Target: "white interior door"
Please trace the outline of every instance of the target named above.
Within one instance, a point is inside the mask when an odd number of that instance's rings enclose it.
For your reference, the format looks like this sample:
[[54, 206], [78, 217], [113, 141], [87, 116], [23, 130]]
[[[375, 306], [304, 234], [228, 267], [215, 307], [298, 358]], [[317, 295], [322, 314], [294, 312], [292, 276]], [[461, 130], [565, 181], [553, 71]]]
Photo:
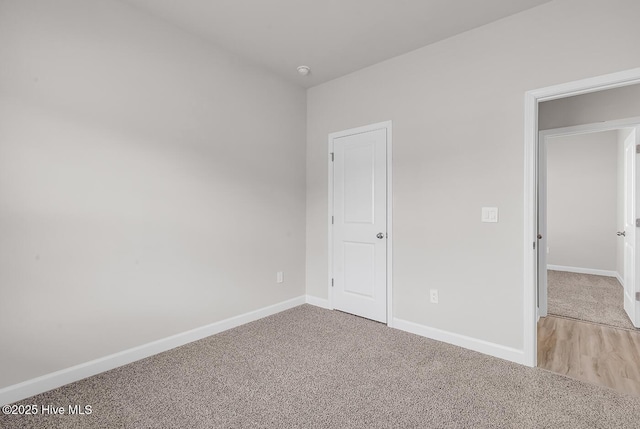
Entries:
[[333, 192], [332, 259], [333, 283], [332, 298], [333, 308], [381, 322], [387, 322], [387, 129], [383, 128], [340, 137], [333, 139]]
[[638, 284], [638, 277], [636, 273], [637, 249], [636, 218], [638, 214], [636, 192], [637, 192], [636, 151], [640, 134], [636, 127], [625, 140], [624, 145], [624, 191], [625, 203], [624, 224], [625, 228], [624, 245], [624, 308], [635, 327], [640, 327], [640, 304], [637, 298], [640, 291]]

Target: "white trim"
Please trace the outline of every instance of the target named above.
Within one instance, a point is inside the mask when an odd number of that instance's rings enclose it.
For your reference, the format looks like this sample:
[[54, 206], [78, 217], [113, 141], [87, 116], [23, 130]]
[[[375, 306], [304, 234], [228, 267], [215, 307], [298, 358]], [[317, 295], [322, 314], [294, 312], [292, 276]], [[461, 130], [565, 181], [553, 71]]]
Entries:
[[327, 229], [328, 237], [328, 249], [327, 253], [328, 261], [328, 276], [327, 280], [328, 296], [328, 300], [329, 304], [328, 309], [332, 310], [334, 309], [333, 300], [333, 236], [332, 232], [333, 220], [333, 212], [334, 208], [333, 197], [334, 182], [333, 177], [334, 164], [333, 159], [334, 154], [332, 133], [328, 135], [328, 152], [327, 156], [328, 172], [328, 212], [327, 221], [328, 225]]
[[333, 298], [333, 288], [331, 282], [333, 274], [333, 236], [332, 231], [333, 201], [333, 162], [331, 162], [331, 154], [334, 152], [333, 147], [333, 141], [338, 138], [382, 129], [386, 129], [387, 147], [387, 242], [387, 259], [386, 263], [387, 283], [387, 326], [393, 327], [393, 305], [392, 300], [393, 296], [392, 289], [393, 278], [392, 271], [393, 228], [392, 215], [392, 121], [385, 121], [377, 123], [332, 133], [328, 134], [328, 245], [328, 307], [324, 308], [334, 309]]
[[620, 87], [636, 84], [640, 82], [640, 67], [632, 69], [570, 82], [568, 82], [527, 92], [539, 102], [548, 101], [556, 99], [563, 98]]
[[640, 115], [639, 117], [635, 117], [585, 124], [574, 126], [542, 130], [539, 132], [540, 138], [556, 137], [583, 134], [589, 133], [602, 132], [627, 128], [633, 128], [640, 124]]
[[620, 273], [616, 272], [615, 275], [616, 278], [622, 287], [624, 287], [624, 280]]
[[280, 303], [269, 306], [171, 336], [87, 362], [0, 389], [0, 405], [9, 404], [52, 389], [92, 376], [133, 362], [239, 326], [283, 311], [303, 304], [307, 301], [305, 296], [301, 296]]
[[537, 299], [537, 252], [533, 247], [537, 234], [537, 171], [538, 101], [533, 93], [526, 92], [525, 97], [525, 123], [524, 128], [525, 132], [524, 165], [524, 242], [523, 293], [523, 336], [524, 364], [532, 367], [536, 365], [537, 355], [537, 320], [538, 316]]
[[488, 355], [521, 364], [525, 364], [525, 356], [523, 350], [513, 348], [490, 342], [434, 328], [408, 321], [396, 318], [394, 321], [394, 327], [400, 330], [468, 349]]
[[324, 299], [316, 297], [310, 295], [306, 295], [306, 303], [311, 305], [325, 309], [332, 309], [331, 307], [328, 299]]
[[537, 242], [537, 249], [538, 267], [537, 271], [538, 303], [538, 318], [547, 316], [548, 312], [548, 275], [547, 268], [548, 260], [547, 247], [548, 243], [547, 218], [547, 141], [545, 137], [541, 137], [542, 133], [540, 133], [538, 139], [537, 180], [537, 196], [538, 208], [537, 212], [538, 236], [540, 237]]
[[388, 121], [384, 123], [387, 129], [387, 327], [394, 327], [393, 308], [393, 299], [392, 288], [393, 278], [392, 274], [393, 260], [393, 222], [392, 215], [393, 209], [392, 188], [392, 164], [392, 121]]
[[524, 204], [524, 233], [523, 250], [524, 266], [523, 275], [524, 279], [523, 288], [523, 312], [524, 364], [531, 366], [535, 366], [537, 362], [537, 273], [537, 254], [532, 245], [537, 234], [537, 176], [538, 126], [538, 106], [539, 102], [635, 84], [640, 82], [640, 68], [629, 70], [611, 74], [543, 88], [526, 92], [524, 99]]
[[548, 271], [549, 270], [566, 272], [575, 273], [586, 274], [603, 276], [610, 277], [616, 277], [620, 275], [615, 271], [595, 269], [578, 267], [553, 265], [549, 264], [547, 266]]

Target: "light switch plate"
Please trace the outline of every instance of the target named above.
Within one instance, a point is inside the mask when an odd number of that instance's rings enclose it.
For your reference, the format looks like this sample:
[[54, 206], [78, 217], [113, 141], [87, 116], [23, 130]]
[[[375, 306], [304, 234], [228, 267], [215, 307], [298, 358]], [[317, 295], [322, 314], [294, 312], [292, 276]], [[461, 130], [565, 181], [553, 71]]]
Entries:
[[496, 207], [482, 207], [482, 219], [481, 217], [482, 222], [495, 223], [499, 222], [498, 221], [498, 208]]

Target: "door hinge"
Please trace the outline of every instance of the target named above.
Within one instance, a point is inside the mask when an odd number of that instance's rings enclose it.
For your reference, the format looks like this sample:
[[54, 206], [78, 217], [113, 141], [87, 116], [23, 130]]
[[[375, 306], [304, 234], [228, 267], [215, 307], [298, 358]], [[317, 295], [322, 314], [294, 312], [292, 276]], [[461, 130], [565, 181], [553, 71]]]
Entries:
[[533, 248], [535, 251], [536, 247], [536, 243], [534, 240], [533, 244]]
[[331, 157], [331, 161], [334, 162], [334, 153], [332, 152], [330, 153]]
[[640, 292], [636, 292], [636, 301], [640, 301]]
[[640, 153], [640, 145], [636, 145], [636, 153]]
[[332, 277], [331, 281], [331, 285], [333, 288], [334, 284], [334, 280]]
[[334, 224], [334, 216], [331, 217], [332, 222], [330, 223]]
[[636, 220], [636, 227], [640, 227], [640, 218], [639, 218], [637, 219]]

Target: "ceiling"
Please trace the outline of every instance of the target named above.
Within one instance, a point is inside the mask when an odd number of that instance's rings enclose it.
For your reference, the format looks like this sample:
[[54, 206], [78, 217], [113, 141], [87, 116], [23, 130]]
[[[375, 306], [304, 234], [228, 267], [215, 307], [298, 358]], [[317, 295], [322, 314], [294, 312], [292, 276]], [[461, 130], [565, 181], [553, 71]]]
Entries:
[[[226, 50], [246, 58], [304, 87], [313, 86], [396, 56], [550, 1], [546, 0], [179, 0], [125, 0], [129, 3], [160, 17], [213, 43]], [[296, 69], [300, 64], [311, 67], [311, 73], [307, 77], [298, 76]]]

